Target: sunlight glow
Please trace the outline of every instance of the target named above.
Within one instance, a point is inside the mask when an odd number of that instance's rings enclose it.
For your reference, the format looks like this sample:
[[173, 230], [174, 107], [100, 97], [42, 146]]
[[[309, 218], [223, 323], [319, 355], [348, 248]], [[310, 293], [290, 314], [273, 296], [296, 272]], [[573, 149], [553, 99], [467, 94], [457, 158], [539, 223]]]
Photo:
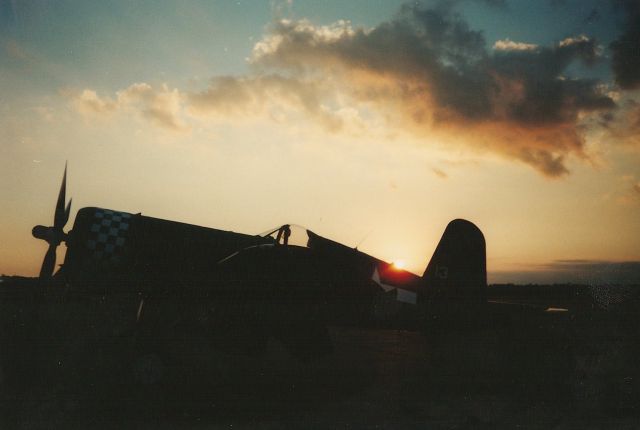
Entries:
[[400, 270], [404, 270], [406, 266], [405, 262], [402, 260], [398, 260], [393, 262], [392, 261], [392, 265], [395, 269]]

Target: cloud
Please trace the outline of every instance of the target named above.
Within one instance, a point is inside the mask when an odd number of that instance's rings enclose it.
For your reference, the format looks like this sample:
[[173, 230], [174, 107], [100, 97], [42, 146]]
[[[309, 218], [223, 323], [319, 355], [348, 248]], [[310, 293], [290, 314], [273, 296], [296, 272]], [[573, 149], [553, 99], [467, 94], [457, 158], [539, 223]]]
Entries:
[[507, 38], [503, 40], [499, 40], [494, 43], [493, 48], [497, 50], [508, 51], [529, 51], [536, 50], [539, 45], [520, 42], [514, 42]]
[[177, 89], [170, 89], [165, 83], [156, 89], [147, 83], [135, 83], [124, 89], [117, 91], [113, 97], [105, 96], [101, 97], [93, 90], [87, 89], [72, 95], [76, 110], [84, 115], [107, 117], [118, 112], [138, 115], [158, 126], [174, 131], [189, 131], [190, 127], [184, 118], [192, 120], [218, 118], [240, 117], [244, 120], [263, 116], [278, 122], [290, 121], [296, 115], [311, 119], [328, 131], [335, 132], [342, 130], [346, 120], [353, 126], [359, 122], [355, 111], [345, 106], [331, 106], [324, 104], [331, 89], [318, 82], [286, 77], [278, 75], [260, 75], [258, 76], [221, 76], [213, 78], [206, 89], [198, 92], [181, 92]]
[[482, 32], [471, 30], [465, 20], [448, 7], [441, 4], [431, 9], [415, 6], [404, 6], [396, 18], [370, 29], [355, 28], [345, 20], [329, 26], [316, 26], [305, 20], [280, 20], [273, 25], [269, 33], [254, 48], [251, 61], [255, 69], [320, 82], [337, 82], [350, 97], [355, 106], [373, 106], [386, 114], [394, 126], [409, 130], [420, 136], [436, 136], [442, 141], [461, 143], [480, 151], [488, 151], [526, 163], [547, 176], [556, 177], [569, 173], [565, 162], [569, 156], [588, 159], [579, 118], [586, 113], [612, 110], [616, 105], [596, 80], [565, 77], [568, 67], [576, 61], [590, 67], [598, 58], [597, 42], [583, 35], [565, 39], [550, 47], [525, 48], [526, 44], [500, 40], [499, 48], [488, 53]]
[[546, 265], [545, 269], [549, 271], [572, 276], [587, 284], [636, 284], [640, 285], [640, 261], [615, 262], [611, 261], [583, 260], [558, 260]]
[[102, 115], [114, 113], [117, 108], [117, 103], [108, 98], [100, 98], [95, 91], [89, 89], [85, 89], [74, 97], [74, 105], [78, 111], [84, 114], [95, 114]]
[[633, 174], [620, 176], [620, 180], [622, 184], [622, 189], [615, 197], [615, 202], [623, 206], [633, 208], [637, 207], [640, 203], [640, 183]]
[[546, 264], [531, 266], [527, 269], [519, 271], [494, 272], [490, 274], [491, 282], [498, 283], [512, 282], [523, 283], [551, 284], [556, 283], [570, 283], [597, 286], [616, 285], [633, 285], [640, 286], [640, 261], [628, 261], [624, 262], [597, 260], [557, 260]]
[[117, 94], [120, 106], [127, 107], [134, 107], [141, 112], [143, 116], [156, 124], [168, 129], [175, 131], [185, 131], [189, 129], [185, 122], [181, 119], [182, 101], [182, 96], [177, 89], [169, 89], [166, 84], [162, 84], [157, 90], [145, 83], [138, 83], [131, 86]]
[[433, 173], [442, 179], [447, 179], [448, 177], [447, 173], [446, 173], [442, 170], [438, 168], [432, 168]]
[[177, 89], [169, 89], [165, 83], [157, 89], [146, 83], [136, 83], [116, 93], [115, 99], [107, 97], [100, 97], [94, 90], [86, 89], [73, 96], [73, 101], [76, 108], [80, 113], [87, 115], [109, 116], [117, 112], [137, 112], [144, 118], [164, 128], [174, 131], [186, 131], [190, 128], [181, 118], [181, 112], [183, 108], [182, 96]]
[[615, 142], [619, 145], [625, 146], [629, 148], [640, 148], [640, 102], [630, 97], [626, 96], [619, 99], [618, 103], [618, 107], [615, 111], [601, 115], [597, 118], [600, 126], [604, 131], [604, 140], [611, 142]]
[[626, 15], [624, 30], [620, 36], [609, 45], [612, 52], [612, 67], [614, 74], [616, 83], [623, 89], [633, 89], [640, 88], [640, 4], [635, 0], [617, 0], [613, 2], [623, 9]]
[[637, 140], [636, 128], [624, 121], [637, 112], [631, 107], [618, 108], [620, 97], [598, 80], [569, 76], [575, 63], [589, 67], [602, 60], [597, 41], [582, 33], [544, 46], [502, 39], [488, 49], [483, 33], [472, 29], [452, 7], [458, 2], [439, 2], [430, 8], [408, 4], [392, 19], [371, 28], [356, 27], [344, 20], [328, 25], [315, 25], [307, 20], [278, 19], [254, 46], [249, 60], [252, 72], [241, 76], [215, 76], [203, 90], [187, 92], [142, 83], [132, 85], [109, 97], [100, 97], [90, 88], [75, 97], [80, 112], [104, 115], [125, 111], [135, 112], [157, 125], [176, 131], [189, 130], [185, 118], [193, 121], [268, 118], [278, 123], [297, 124], [308, 118], [330, 132], [370, 132], [384, 127], [386, 136], [400, 132], [411, 133], [426, 144], [464, 148], [473, 153], [492, 154], [525, 164], [547, 177], [560, 177], [569, 173], [568, 160], [591, 161], [584, 138], [595, 128], [604, 128], [612, 137], [617, 133], [630, 141]]
[[333, 132], [342, 130], [345, 120], [353, 121], [355, 113], [344, 106], [332, 107], [327, 103], [333, 99], [333, 88], [315, 80], [308, 80], [278, 75], [266, 75], [235, 77], [231, 76], [217, 77], [211, 80], [207, 89], [188, 95], [189, 111], [197, 116], [227, 116], [238, 115], [255, 117], [266, 116], [276, 121], [283, 121], [299, 113], [317, 122], [326, 130]]
[[559, 48], [560, 47], [567, 47], [577, 45], [581, 45], [581, 44], [590, 42], [591, 40], [590, 38], [583, 34], [581, 34], [581, 35], [573, 37], [569, 37], [564, 39], [558, 43]]

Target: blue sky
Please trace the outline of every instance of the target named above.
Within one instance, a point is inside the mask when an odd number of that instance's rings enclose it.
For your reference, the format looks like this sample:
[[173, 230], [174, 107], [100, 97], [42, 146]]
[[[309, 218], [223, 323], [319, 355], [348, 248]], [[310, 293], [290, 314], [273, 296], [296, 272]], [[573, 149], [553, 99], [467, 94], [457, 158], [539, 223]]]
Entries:
[[[194, 71], [200, 71], [204, 76], [242, 73], [246, 71], [246, 58], [256, 40], [260, 39], [268, 25], [280, 15], [293, 18], [305, 18], [317, 24], [328, 24], [340, 20], [349, 20], [356, 26], [372, 27], [392, 17], [405, 2], [401, 1], [362, 0], [346, 2], [336, 1], [297, 1], [289, 5], [285, 2], [261, 1], [194, 1], [190, 2], [154, 1], [129, 2], [125, 1], [94, 2], [80, 1], [36, 1], [18, 2], [3, 0], [0, 18], [3, 38], [13, 40], [27, 54], [60, 70], [52, 76], [40, 70], [26, 70], [25, 84], [50, 87], [52, 77], [58, 85], [92, 85], [101, 89], [118, 88], [122, 83], [145, 79], [171, 80], [177, 83], [193, 79]], [[593, 0], [545, 2], [511, 1], [502, 6], [487, 6], [487, 2], [465, 2], [459, 12], [468, 20], [470, 27], [482, 31], [489, 46], [498, 39], [508, 39], [543, 45], [585, 32], [598, 39], [605, 46], [616, 37], [616, 30], [624, 17], [606, 2]], [[19, 66], [12, 70], [17, 74], [25, 73], [25, 68]], [[11, 62], [3, 51], [4, 62]]]

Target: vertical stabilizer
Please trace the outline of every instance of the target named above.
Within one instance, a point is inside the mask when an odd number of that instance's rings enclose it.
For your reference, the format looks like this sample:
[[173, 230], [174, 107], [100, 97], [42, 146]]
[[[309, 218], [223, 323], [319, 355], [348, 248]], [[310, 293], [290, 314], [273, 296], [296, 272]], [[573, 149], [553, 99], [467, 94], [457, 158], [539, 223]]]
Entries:
[[425, 282], [427, 299], [443, 300], [461, 303], [484, 303], [486, 299], [486, 248], [484, 236], [478, 227], [468, 221], [461, 219], [456, 219], [449, 223], [423, 275]]

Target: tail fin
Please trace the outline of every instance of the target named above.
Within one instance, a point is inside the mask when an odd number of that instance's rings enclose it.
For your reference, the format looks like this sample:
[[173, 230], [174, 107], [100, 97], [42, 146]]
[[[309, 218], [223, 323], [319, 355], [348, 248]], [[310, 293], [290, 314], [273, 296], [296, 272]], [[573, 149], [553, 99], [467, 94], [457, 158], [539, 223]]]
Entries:
[[486, 257], [486, 248], [484, 236], [478, 227], [466, 220], [456, 219], [449, 223], [423, 275], [426, 287], [426, 298], [467, 303], [485, 303], [487, 298]]

